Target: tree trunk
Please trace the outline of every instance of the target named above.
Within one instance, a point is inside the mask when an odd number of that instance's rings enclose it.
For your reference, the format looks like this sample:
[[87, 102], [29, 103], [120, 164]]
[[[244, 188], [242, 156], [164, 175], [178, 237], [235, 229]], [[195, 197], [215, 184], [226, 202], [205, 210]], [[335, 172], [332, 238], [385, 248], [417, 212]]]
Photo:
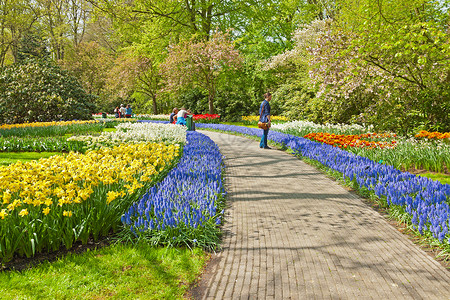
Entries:
[[209, 109], [209, 114], [214, 114], [214, 102], [215, 94], [215, 90], [213, 89], [214, 90], [210, 90], [208, 95]]
[[156, 95], [153, 95], [152, 97], [153, 107], [153, 111], [154, 115], [157, 115], [158, 114], [157, 109]]

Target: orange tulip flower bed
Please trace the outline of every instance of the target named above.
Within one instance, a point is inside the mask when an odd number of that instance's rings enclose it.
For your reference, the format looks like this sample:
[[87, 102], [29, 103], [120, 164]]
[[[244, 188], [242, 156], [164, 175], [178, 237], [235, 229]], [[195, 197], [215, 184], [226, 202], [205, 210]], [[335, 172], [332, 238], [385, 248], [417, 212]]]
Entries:
[[341, 148], [355, 147], [368, 148], [394, 148], [397, 142], [394, 140], [386, 141], [385, 139], [395, 138], [396, 134], [391, 135], [386, 133], [382, 134], [373, 133], [354, 135], [335, 134], [325, 133], [320, 132], [318, 133], [310, 133], [304, 136], [305, 138]]
[[450, 132], [441, 133], [437, 132], [430, 132], [423, 130], [414, 136], [417, 138], [423, 138], [433, 140], [445, 140], [450, 141]]

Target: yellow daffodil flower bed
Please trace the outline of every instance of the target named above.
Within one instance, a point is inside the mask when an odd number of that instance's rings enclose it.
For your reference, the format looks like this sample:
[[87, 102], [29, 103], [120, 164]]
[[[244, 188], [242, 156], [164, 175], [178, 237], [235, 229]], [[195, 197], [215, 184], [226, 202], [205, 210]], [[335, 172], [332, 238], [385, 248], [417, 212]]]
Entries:
[[117, 229], [121, 216], [133, 201], [137, 200], [180, 156], [180, 146], [161, 143], [143, 143], [139, 144], [123, 144], [114, 147], [88, 151], [84, 154], [72, 152], [64, 156], [55, 156], [25, 163], [20, 162], [7, 166], [0, 167], [0, 261], [7, 262], [15, 254], [29, 257], [43, 250], [49, 251], [58, 249], [62, 244], [69, 249], [76, 240], [86, 243], [89, 237], [97, 238]]
[[7, 129], [19, 128], [40, 127], [61, 126], [64, 126], [78, 124], [87, 124], [96, 123], [99, 121], [93, 120], [88, 120], [86, 121], [62, 121], [42, 122], [33, 122], [29, 123], [13, 124], [4, 124], [0, 126], [0, 130]]

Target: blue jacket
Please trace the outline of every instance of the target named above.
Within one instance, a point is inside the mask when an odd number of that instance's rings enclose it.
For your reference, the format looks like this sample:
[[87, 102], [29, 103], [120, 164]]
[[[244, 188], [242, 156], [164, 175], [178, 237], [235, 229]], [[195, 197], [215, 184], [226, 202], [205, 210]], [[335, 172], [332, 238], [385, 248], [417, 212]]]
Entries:
[[[269, 121], [270, 111], [270, 105], [268, 101], [266, 100], [264, 100], [261, 104], [259, 110], [260, 117], [259, 121], [265, 123]], [[262, 108], [263, 110], [262, 115], [261, 112]]]

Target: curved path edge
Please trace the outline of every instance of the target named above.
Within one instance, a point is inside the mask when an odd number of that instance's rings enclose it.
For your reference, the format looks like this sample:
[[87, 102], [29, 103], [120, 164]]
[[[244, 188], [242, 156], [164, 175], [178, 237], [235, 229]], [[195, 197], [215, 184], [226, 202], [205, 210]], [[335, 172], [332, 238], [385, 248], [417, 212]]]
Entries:
[[228, 192], [228, 206], [224, 226], [223, 249], [212, 257], [198, 286], [192, 290], [192, 297], [196, 299], [399, 299], [450, 299], [450, 272], [387, 222], [380, 214], [364, 203], [362, 199], [327, 177], [320, 171], [283, 151], [260, 149], [255, 141], [238, 136], [214, 132], [201, 131], [218, 145], [225, 158], [226, 170], [226, 185]]

